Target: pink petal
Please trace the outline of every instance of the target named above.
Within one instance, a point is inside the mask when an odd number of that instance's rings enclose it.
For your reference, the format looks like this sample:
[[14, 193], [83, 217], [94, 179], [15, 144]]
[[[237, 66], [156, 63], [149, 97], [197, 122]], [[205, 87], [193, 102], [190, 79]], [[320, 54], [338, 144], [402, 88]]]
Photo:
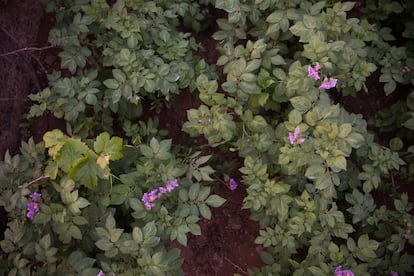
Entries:
[[290, 144], [294, 144], [294, 142], [296, 138], [293, 134], [289, 133], [289, 136]]
[[300, 132], [300, 128], [301, 127], [297, 126], [294, 131], [294, 135], [296, 139], [297, 138]]

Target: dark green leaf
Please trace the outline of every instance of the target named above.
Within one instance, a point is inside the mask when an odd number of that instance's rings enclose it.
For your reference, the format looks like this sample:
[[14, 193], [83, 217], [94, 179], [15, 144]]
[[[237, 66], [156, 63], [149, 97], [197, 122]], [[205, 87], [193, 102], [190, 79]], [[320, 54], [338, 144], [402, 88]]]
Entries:
[[211, 195], [207, 198], [206, 203], [207, 204], [212, 207], [220, 207], [226, 200], [223, 198], [217, 195]]

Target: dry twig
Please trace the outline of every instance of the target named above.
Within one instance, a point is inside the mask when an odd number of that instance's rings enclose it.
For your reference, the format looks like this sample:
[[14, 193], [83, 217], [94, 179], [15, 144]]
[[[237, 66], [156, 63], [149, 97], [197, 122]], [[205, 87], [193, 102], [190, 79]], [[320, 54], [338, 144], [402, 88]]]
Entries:
[[241, 267], [234, 263], [229, 259], [226, 257], [224, 257], [224, 259], [234, 266], [236, 268], [242, 273], [246, 275], [248, 275], [248, 272], [247, 272], [241, 268]]

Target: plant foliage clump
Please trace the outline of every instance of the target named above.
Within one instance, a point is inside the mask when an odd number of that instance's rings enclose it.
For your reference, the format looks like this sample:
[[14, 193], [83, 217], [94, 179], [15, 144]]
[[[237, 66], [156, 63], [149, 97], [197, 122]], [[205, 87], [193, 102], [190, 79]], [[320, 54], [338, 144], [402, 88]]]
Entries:
[[[58, 275], [97, 275], [100, 271], [120, 275], [182, 275], [179, 249], [169, 249], [170, 240], [187, 245], [187, 234], [202, 235], [199, 218], [212, 219], [211, 208], [221, 207], [226, 200], [212, 192], [213, 184], [221, 175], [209, 159], [220, 150], [237, 152], [242, 165], [223, 174], [241, 174], [241, 181], [247, 192], [242, 205], [261, 226], [255, 242], [265, 248], [260, 254], [265, 266], [248, 270], [251, 275], [329, 275], [343, 268], [357, 275], [384, 275], [395, 271], [404, 276], [413, 271], [414, 257], [407, 253], [407, 248], [414, 245], [412, 207], [407, 194], [397, 192], [402, 180], [413, 181], [414, 96], [413, 21], [414, 7], [406, 1], [368, 1], [357, 18], [351, 16], [355, 3], [334, 1], [232, 0], [133, 1], [121, 0], [109, 5], [105, 0], [44, 1], [46, 10], [56, 13], [56, 26], [50, 31], [49, 42], [61, 48], [61, 70], [48, 75], [49, 87], [29, 97], [34, 101], [28, 116], [38, 116], [48, 111], [67, 122], [67, 131], [52, 130], [45, 133], [42, 142], [22, 142], [21, 153], [13, 156], [7, 152], [0, 164], [0, 203], [8, 214], [9, 224], [0, 246], [7, 256], [2, 265], [10, 275], [40, 275], [51, 273]], [[174, 144], [159, 127], [158, 118], [140, 119], [151, 108], [158, 110], [188, 92], [194, 93], [202, 103], [198, 107], [187, 110], [187, 121], [181, 126], [187, 142], [198, 136], [205, 137], [206, 145]], [[404, 99], [368, 118], [351, 112], [336, 99], [350, 94], [356, 98], [369, 90], [371, 81], [376, 80], [386, 96], [409, 87]], [[205, 30], [213, 20], [207, 12], [213, 8], [220, 11], [214, 38], [217, 42], [217, 64], [208, 64], [194, 53], [204, 49], [186, 29], [198, 32]], [[124, 134], [116, 136], [114, 129], [120, 125]], [[391, 134], [392, 138], [385, 142], [378, 138]]]

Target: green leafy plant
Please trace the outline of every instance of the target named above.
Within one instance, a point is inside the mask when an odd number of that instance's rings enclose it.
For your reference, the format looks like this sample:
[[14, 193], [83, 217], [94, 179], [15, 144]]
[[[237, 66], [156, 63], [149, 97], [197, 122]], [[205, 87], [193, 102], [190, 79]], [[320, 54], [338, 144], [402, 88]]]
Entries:
[[[177, 239], [182, 245], [187, 243], [186, 234], [190, 232], [195, 235], [200, 235], [201, 231], [198, 223], [200, 214], [207, 219], [211, 219], [210, 207], [220, 207], [226, 200], [211, 193], [211, 189], [203, 183], [211, 180], [210, 174], [215, 171], [207, 166], [201, 167], [187, 166], [183, 160], [177, 160], [171, 152], [171, 140], [163, 140], [151, 139], [148, 145], [127, 146], [120, 137], [112, 137], [107, 133], [102, 133], [93, 140], [85, 140], [68, 136], [59, 130], [54, 130], [44, 134], [44, 142], [35, 145], [32, 140], [22, 144], [22, 155], [11, 156], [7, 153], [1, 165], [1, 178], [6, 181], [2, 188], [1, 203], [9, 214], [10, 219], [1, 248], [8, 256], [7, 266], [11, 273], [29, 275], [33, 270], [40, 274], [48, 272], [63, 273], [97, 274], [99, 270], [120, 273], [145, 273], [149, 275], [158, 275], [168, 273], [181, 274], [178, 250], [167, 250], [169, 240]], [[168, 180], [180, 178], [178, 191], [169, 193], [155, 202], [151, 210], [145, 207], [141, 198], [145, 192]], [[29, 208], [29, 195], [38, 192], [40, 199], [35, 210]], [[128, 222], [121, 219], [128, 210], [133, 219]], [[200, 165], [205, 162], [206, 158], [201, 157], [194, 162]], [[29, 211], [34, 211], [33, 217], [29, 217]], [[46, 149], [49, 156], [43, 156]], [[77, 250], [71, 251], [74, 246]]]
[[[9, 220], [1, 247], [7, 256], [2, 265], [10, 275], [76, 274], [95, 275], [101, 272], [123, 275], [183, 275], [178, 249], [169, 249], [169, 242], [175, 240], [185, 246], [188, 234], [201, 235], [200, 219], [212, 219], [212, 209], [222, 206], [226, 200], [214, 193], [213, 186], [218, 174], [241, 174], [241, 183], [247, 191], [243, 204], [260, 227], [255, 243], [262, 246], [263, 267], [248, 269], [251, 275], [327, 275], [351, 270], [354, 275], [384, 275], [394, 271], [404, 276], [413, 271], [414, 257], [405, 250], [414, 244], [412, 206], [407, 195], [397, 190], [403, 180], [412, 180], [414, 174], [412, 141], [414, 116], [413, 92], [409, 88], [406, 98], [368, 118], [349, 112], [336, 98], [349, 95], [356, 97], [370, 88], [368, 80], [373, 81], [388, 95], [413, 83], [412, 45], [407, 39], [412, 38], [412, 5], [404, 2], [368, 1], [358, 18], [351, 17], [355, 3], [334, 1], [225, 0], [207, 1], [143, 1], [124, 0], [109, 4], [104, 0], [82, 1], [44, 1], [47, 10], [56, 13], [56, 25], [49, 35], [49, 43], [60, 47], [61, 71], [48, 75], [49, 87], [29, 97], [34, 101], [29, 113], [32, 118], [48, 112], [67, 121], [67, 134], [60, 130], [47, 131], [38, 145], [31, 139], [22, 143], [20, 154], [12, 156], [7, 152], [0, 164], [0, 205], [4, 206]], [[183, 91], [194, 92], [202, 104], [189, 110], [182, 130], [190, 136], [181, 144], [175, 144], [159, 126], [158, 118], [145, 114], [152, 108], [158, 110], [166, 103], [174, 105], [174, 97], [184, 95]], [[217, 63], [210, 65], [193, 53], [204, 49], [184, 27], [199, 32], [206, 30], [213, 18], [206, 12], [214, 7], [224, 16], [216, 19]], [[228, 167], [212, 166], [222, 150], [235, 152], [240, 159], [238, 171], [227, 172]], [[207, 140], [199, 147], [191, 139], [200, 136]], [[392, 136], [384, 142], [383, 132], [392, 132]], [[125, 138], [114, 136], [114, 129], [118, 129]]]

